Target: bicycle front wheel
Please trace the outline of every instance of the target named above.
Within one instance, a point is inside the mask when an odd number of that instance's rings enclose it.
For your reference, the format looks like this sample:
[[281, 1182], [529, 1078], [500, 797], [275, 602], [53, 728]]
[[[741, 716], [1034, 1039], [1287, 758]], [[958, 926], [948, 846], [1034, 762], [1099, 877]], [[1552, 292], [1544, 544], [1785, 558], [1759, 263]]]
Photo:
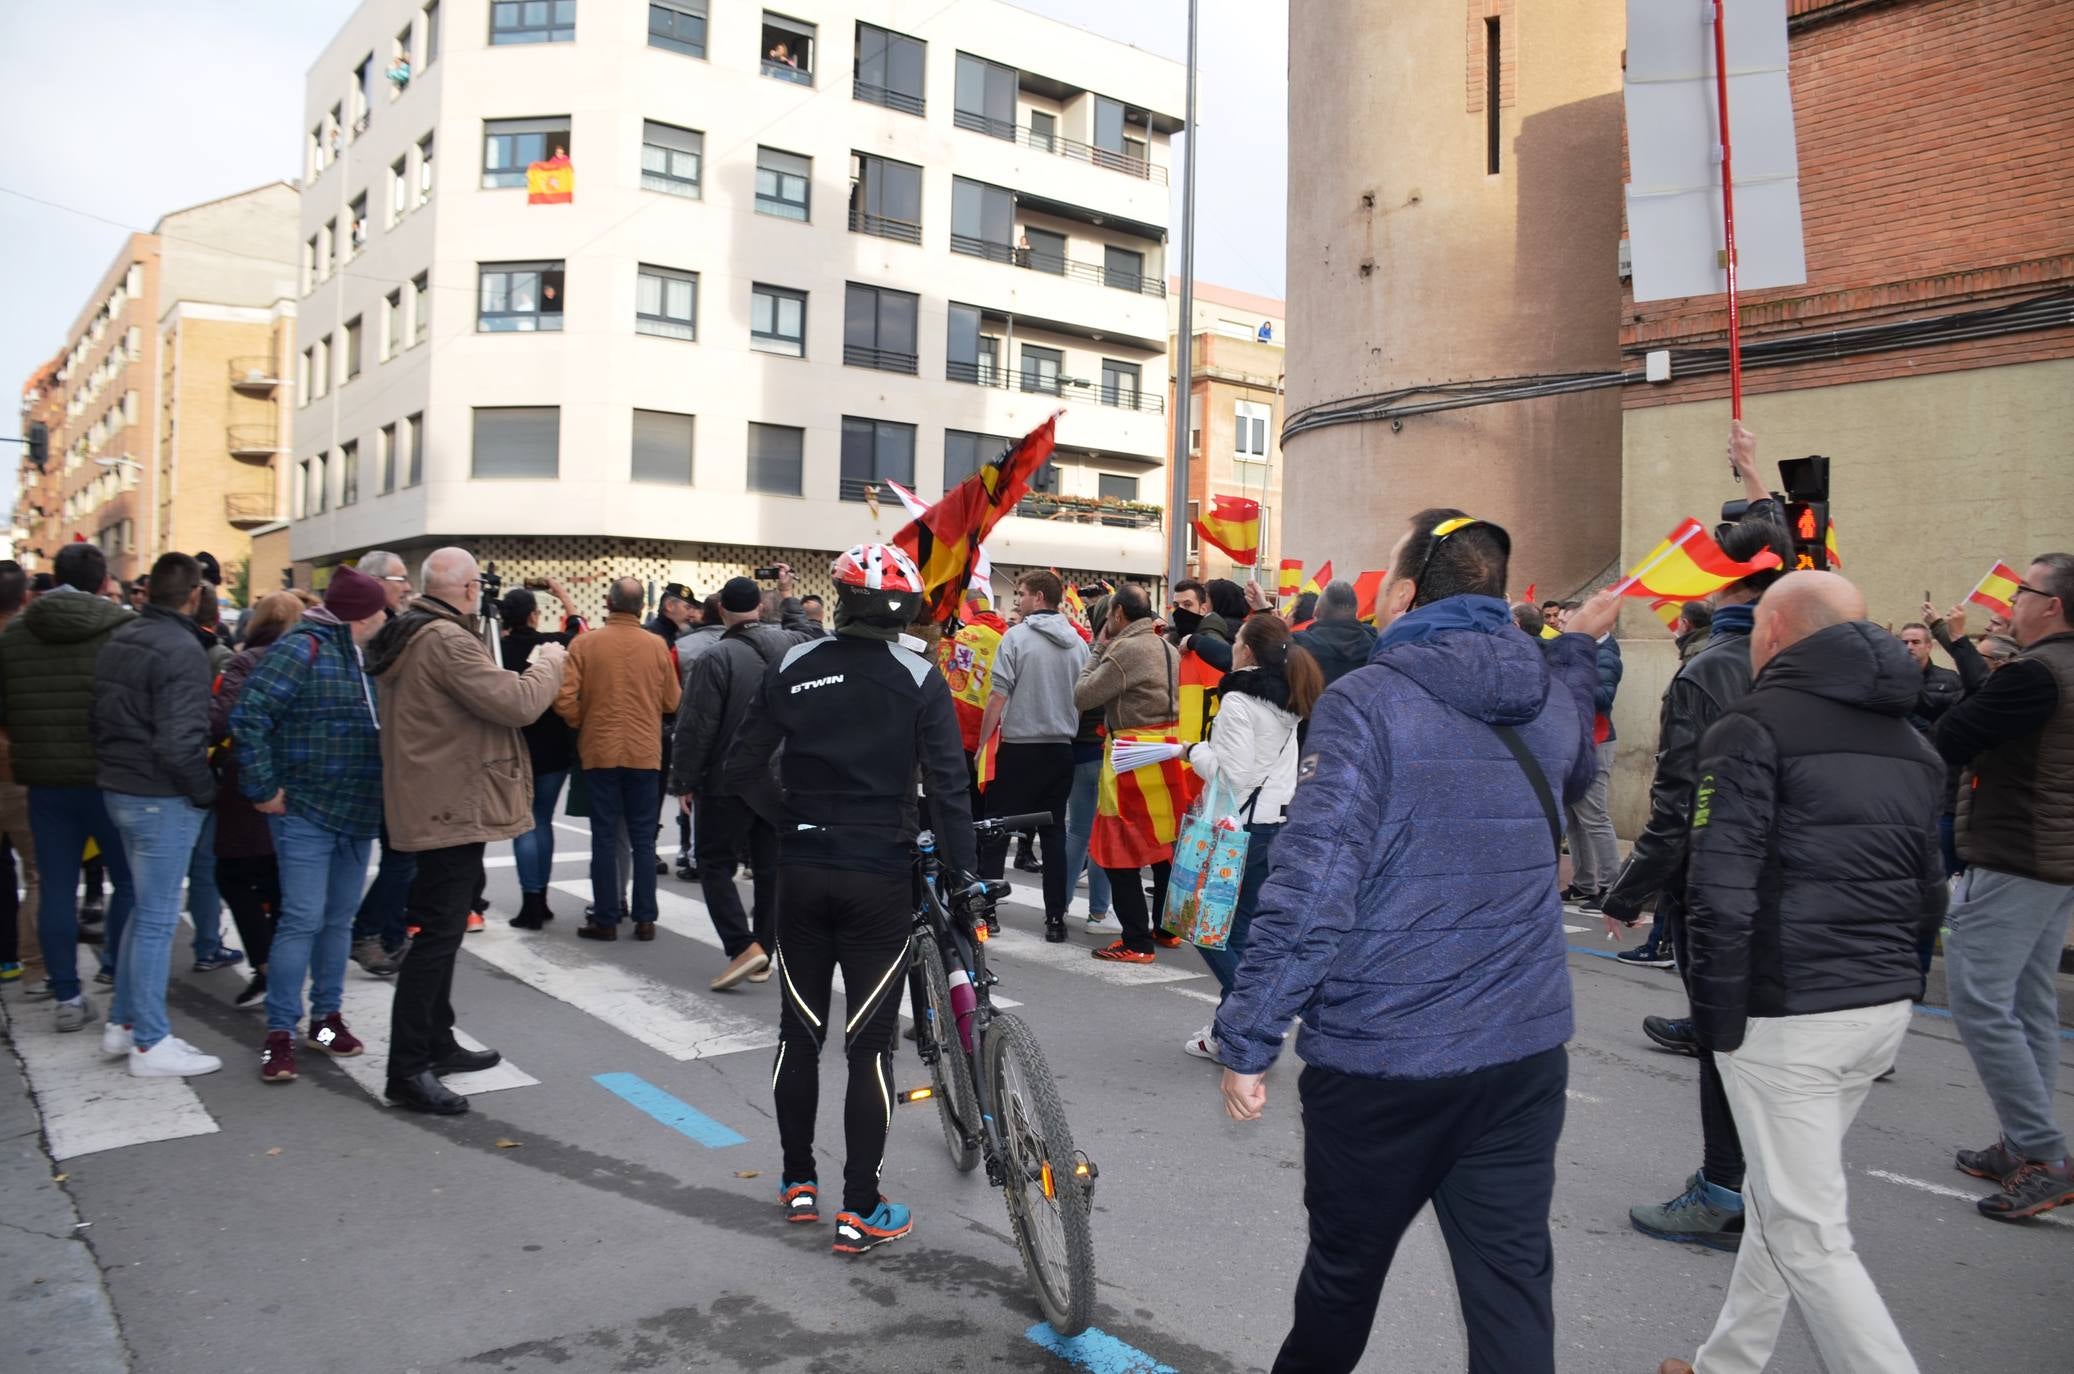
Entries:
[[1019, 1249], [1046, 1319], [1058, 1334], [1069, 1337], [1083, 1333], [1091, 1320], [1094, 1289], [1090, 1183], [1075, 1170], [1078, 1160], [1061, 1101], [1040, 1047], [1027, 1025], [1012, 1015], [996, 1015], [988, 1031], [984, 1051], [993, 1104], [1007, 1152], [1003, 1162], [1007, 1201]]
[[923, 937], [919, 947], [925, 1003], [919, 1009], [923, 1019], [917, 1027], [918, 1044], [925, 1043], [934, 1048], [931, 1067], [934, 1097], [951, 1162], [959, 1172], [970, 1172], [980, 1160], [980, 1116], [970, 1060], [963, 1047], [951, 1005], [947, 976], [941, 950], [933, 938]]

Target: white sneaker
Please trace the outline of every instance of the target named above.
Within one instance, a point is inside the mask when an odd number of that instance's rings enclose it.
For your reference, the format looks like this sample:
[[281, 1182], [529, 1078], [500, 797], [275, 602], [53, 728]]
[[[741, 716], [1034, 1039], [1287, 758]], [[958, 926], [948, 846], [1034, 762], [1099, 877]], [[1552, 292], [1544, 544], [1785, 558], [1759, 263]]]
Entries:
[[132, 1051], [128, 1063], [130, 1076], [140, 1078], [198, 1076], [218, 1071], [223, 1065], [219, 1058], [201, 1052], [177, 1037], [169, 1035], [146, 1051]]
[[1184, 1050], [1192, 1056], [1221, 1063], [1221, 1055], [1220, 1048], [1213, 1034], [1214, 1025], [1207, 1025], [1184, 1042]]
[[133, 1029], [110, 1021], [104, 1024], [99, 1048], [103, 1055], [110, 1058], [121, 1058], [127, 1056], [134, 1047]]

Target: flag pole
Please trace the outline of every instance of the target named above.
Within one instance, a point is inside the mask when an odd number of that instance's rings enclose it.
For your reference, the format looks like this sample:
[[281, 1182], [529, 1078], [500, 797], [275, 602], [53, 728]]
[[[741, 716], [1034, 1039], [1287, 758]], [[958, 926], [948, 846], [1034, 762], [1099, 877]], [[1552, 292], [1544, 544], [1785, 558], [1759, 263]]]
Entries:
[[1720, 139], [1725, 248], [1724, 259], [1726, 277], [1732, 418], [1739, 423], [1742, 418], [1742, 403], [1738, 271], [1734, 218], [1732, 156], [1729, 101], [1727, 79], [1724, 11], [1726, 0], [1711, 0]]
[[1188, 422], [1192, 412], [1192, 338], [1196, 154], [1199, 138], [1196, 120], [1197, 62], [1197, 1], [1189, 0], [1187, 15], [1185, 145], [1183, 177], [1181, 291], [1176, 337], [1180, 359], [1172, 421], [1173, 439], [1170, 481], [1168, 575], [1168, 589], [1186, 576], [1186, 556], [1190, 521], [1186, 515], [1189, 496]]

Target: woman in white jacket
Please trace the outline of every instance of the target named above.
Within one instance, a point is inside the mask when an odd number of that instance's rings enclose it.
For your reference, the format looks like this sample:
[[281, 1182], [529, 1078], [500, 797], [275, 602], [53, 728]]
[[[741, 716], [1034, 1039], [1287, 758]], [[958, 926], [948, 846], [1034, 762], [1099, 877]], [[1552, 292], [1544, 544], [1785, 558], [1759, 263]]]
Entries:
[[[1220, 710], [1205, 741], [1189, 746], [1184, 758], [1204, 779], [1220, 778], [1238, 802], [1250, 839], [1227, 948], [1198, 950], [1228, 995], [1268, 870], [1271, 852], [1297, 784], [1300, 729], [1325, 687], [1321, 668], [1309, 652], [1292, 641], [1288, 624], [1274, 614], [1258, 613], [1246, 618], [1233, 645], [1232, 669], [1222, 682]], [[1216, 1061], [1219, 1052], [1209, 1024], [1183, 1044], [1188, 1053]]]

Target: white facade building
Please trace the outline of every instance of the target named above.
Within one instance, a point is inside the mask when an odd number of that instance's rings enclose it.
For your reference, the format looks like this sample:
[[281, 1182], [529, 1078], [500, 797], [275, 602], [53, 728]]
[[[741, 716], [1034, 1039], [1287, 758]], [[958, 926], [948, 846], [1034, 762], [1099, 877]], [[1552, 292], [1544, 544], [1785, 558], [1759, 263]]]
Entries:
[[[1064, 406], [1052, 494], [1031, 500], [989, 542], [997, 563], [1150, 576], [1162, 569], [1166, 437], [1168, 148], [1184, 86], [1179, 65], [991, 0], [785, 0], [782, 14], [739, 0], [367, 0], [310, 70], [307, 96], [292, 556], [323, 565], [380, 545], [418, 556], [441, 542], [469, 543], [507, 575], [642, 576], [711, 592], [721, 577], [781, 557], [817, 575], [834, 550], [892, 532], [904, 519], [887, 479], [933, 499], [999, 444]], [[563, 149], [574, 171], [569, 203], [529, 204], [525, 167]]]

